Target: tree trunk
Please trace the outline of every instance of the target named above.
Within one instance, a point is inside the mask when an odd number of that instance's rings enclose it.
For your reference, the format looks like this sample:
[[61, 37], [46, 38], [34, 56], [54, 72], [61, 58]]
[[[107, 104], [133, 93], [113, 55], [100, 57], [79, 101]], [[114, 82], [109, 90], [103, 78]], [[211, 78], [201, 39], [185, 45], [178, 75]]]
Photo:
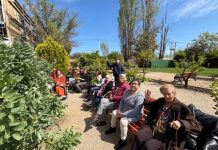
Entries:
[[143, 81], [145, 78], [145, 61], [143, 61]]
[[185, 86], [187, 89], [188, 85], [188, 79], [190, 78], [187, 78], [183, 81], [185, 81]]

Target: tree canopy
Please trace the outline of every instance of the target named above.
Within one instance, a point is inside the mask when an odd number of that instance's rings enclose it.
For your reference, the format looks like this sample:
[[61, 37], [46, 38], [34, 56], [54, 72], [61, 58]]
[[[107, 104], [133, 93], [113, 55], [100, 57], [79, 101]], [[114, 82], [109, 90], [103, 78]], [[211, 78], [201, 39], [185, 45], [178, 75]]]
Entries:
[[61, 9], [63, 10], [56, 9], [54, 4], [48, 2], [48, 0], [36, 0], [36, 2], [35, 3], [30, 0], [25, 0], [30, 12], [31, 12], [33, 21], [34, 21], [35, 27], [36, 37], [37, 43], [40, 43], [45, 40], [47, 36], [50, 36], [58, 42], [63, 44], [68, 53], [70, 53], [71, 49], [76, 46], [76, 44], [72, 39], [76, 34], [75, 30], [78, 26], [77, 15], [76, 13], [72, 13], [72, 15], [68, 15], [67, 9]]
[[109, 48], [107, 43], [106, 42], [102, 42], [101, 44], [100, 42], [100, 46], [102, 53], [103, 56], [107, 56], [109, 53]]
[[125, 61], [127, 61], [127, 59], [131, 58], [131, 57], [133, 50], [134, 41], [136, 25], [137, 21], [137, 0], [120, 0], [120, 5], [118, 21], [119, 23], [119, 35], [121, 46], [121, 51], [124, 57]]
[[201, 34], [200, 34], [197, 39], [194, 39], [192, 43], [190, 45], [186, 50], [189, 57], [191, 57], [196, 54], [198, 55], [205, 54], [212, 52], [218, 51], [218, 33], [213, 33], [205, 32]]
[[68, 53], [66, 51], [63, 46], [56, 42], [53, 38], [49, 36], [49, 37], [46, 38], [46, 40], [39, 44], [37, 46], [35, 49], [38, 55], [46, 60], [51, 64], [54, 64], [53, 68], [54, 67], [58, 70], [59, 70], [65, 74], [66, 74], [70, 66], [70, 60], [69, 62], [70, 57]]
[[[198, 58], [198, 56], [203, 55], [207, 56], [206, 57], [206, 59], [204, 65], [206, 67], [214, 68], [212, 67], [218, 67], [218, 33], [212, 33], [206, 32], [201, 34], [200, 34], [197, 39], [195, 39], [189, 44], [190, 46], [184, 50], [185, 55], [188, 60], [192, 60], [194, 58], [196, 61]], [[181, 56], [181, 53], [177, 53], [174, 58], [176, 58], [176, 59]]]

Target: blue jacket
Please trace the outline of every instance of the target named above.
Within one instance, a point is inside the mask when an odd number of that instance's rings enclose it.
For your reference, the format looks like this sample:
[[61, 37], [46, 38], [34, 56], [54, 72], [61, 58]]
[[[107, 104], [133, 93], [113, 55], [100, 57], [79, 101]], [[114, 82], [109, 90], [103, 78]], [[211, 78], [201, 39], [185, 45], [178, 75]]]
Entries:
[[114, 64], [109, 64], [109, 62], [107, 62], [107, 64], [111, 69], [112, 67], [113, 73], [113, 75], [117, 77], [121, 74], [125, 72], [125, 70], [122, 64], [112, 63]]
[[144, 107], [143, 108], [144, 97], [144, 93], [142, 92], [141, 91], [133, 95], [131, 95], [131, 89], [130, 89], [126, 91], [123, 96], [119, 105], [119, 108], [122, 113], [123, 113], [124, 117], [127, 117], [128, 121], [132, 122], [136, 122], [140, 120], [144, 112], [143, 113]]

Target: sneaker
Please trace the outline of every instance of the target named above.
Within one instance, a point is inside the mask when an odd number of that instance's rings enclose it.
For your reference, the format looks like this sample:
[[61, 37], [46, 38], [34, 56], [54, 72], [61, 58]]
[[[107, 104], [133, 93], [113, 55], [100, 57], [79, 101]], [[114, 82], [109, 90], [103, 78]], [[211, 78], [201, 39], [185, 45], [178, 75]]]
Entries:
[[117, 150], [121, 149], [127, 145], [127, 141], [125, 141], [127, 140], [123, 141], [120, 139], [118, 143], [114, 146], [114, 149]]
[[106, 122], [104, 121], [100, 121], [96, 123], [96, 126], [102, 126], [106, 125]]
[[91, 106], [92, 105], [92, 101], [89, 101], [85, 103], [86, 105]]
[[114, 133], [116, 132], [116, 128], [114, 128], [110, 127], [109, 129], [105, 131], [105, 134], [109, 134]]

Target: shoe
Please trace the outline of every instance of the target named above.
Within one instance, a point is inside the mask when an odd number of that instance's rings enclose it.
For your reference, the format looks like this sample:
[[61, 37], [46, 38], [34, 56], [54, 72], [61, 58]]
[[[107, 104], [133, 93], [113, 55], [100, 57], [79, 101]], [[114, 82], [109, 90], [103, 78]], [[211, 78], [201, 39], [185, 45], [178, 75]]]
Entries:
[[97, 120], [95, 121], [91, 121], [90, 120], [89, 125], [93, 125], [97, 122], [99, 121]]
[[123, 141], [120, 139], [118, 143], [114, 146], [114, 149], [117, 150], [121, 149], [127, 145], [127, 141], [125, 141], [127, 140]]
[[88, 102], [90, 100], [88, 99], [83, 99], [84, 102]]
[[89, 95], [86, 95], [84, 98], [88, 99], [89, 97]]
[[106, 122], [104, 121], [100, 121], [96, 123], [96, 126], [102, 126], [106, 125]]
[[116, 128], [114, 128], [110, 127], [109, 129], [105, 131], [105, 134], [109, 134], [114, 133], [116, 132]]
[[86, 105], [91, 106], [92, 105], [92, 101], [89, 101], [85, 103]]

